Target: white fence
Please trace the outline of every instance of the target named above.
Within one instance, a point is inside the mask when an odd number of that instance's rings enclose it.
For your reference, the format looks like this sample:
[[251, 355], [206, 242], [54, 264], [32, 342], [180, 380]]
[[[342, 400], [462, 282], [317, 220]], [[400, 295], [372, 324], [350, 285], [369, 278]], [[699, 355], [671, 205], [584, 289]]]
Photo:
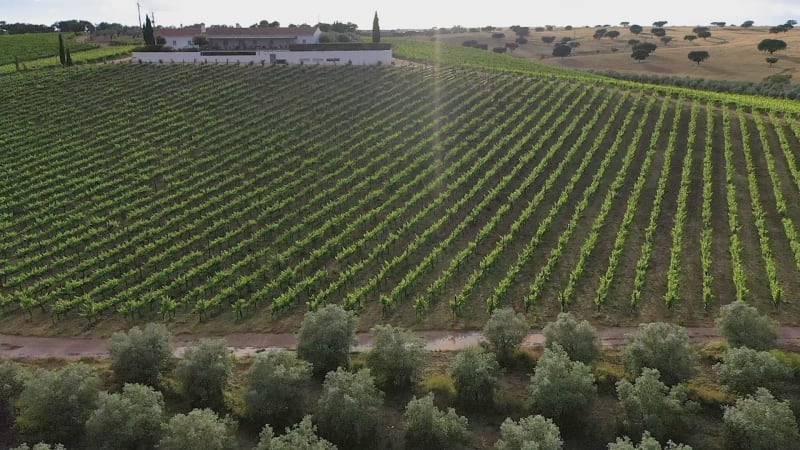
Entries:
[[237, 63], [244, 64], [252, 63], [259, 64], [284, 63], [289, 64], [324, 65], [363, 65], [392, 64], [392, 49], [386, 50], [296, 51], [283, 50], [279, 51], [255, 51], [253, 55], [240, 54], [230, 55], [208, 54], [204, 55], [200, 52], [134, 52], [133, 57], [138, 61], [149, 63], [208, 63], [233, 64]]

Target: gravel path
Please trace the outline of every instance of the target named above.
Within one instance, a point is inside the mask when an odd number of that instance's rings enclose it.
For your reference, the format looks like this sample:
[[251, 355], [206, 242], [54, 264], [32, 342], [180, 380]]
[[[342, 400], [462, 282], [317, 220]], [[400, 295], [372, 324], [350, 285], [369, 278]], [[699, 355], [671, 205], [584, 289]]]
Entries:
[[[66, 358], [103, 357], [107, 356], [108, 339], [57, 338], [49, 337], [30, 337], [6, 335], [0, 334], [0, 358]], [[270, 349], [281, 348], [296, 348], [296, 340], [293, 334], [236, 333], [224, 337], [237, 356], [249, 355]], [[426, 331], [417, 333], [426, 340], [426, 347], [433, 351], [455, 351], [480, 342], [484, 339], [482, 333], [477, 331], [466, 332], [448, 331]], [[627, 343], [626, 335], [635, 332], [636, 328], [609, 328], [597, 330], [603, 346], [621, 346]], [[781, 327], [779, 335], [779, 343], [782, 347], [800, 348], [800, 327]], [[719, 334], [712, 328], [686, 328], [693, 343], [702, 343], [720, 338]], [[191, 345], [204, 336], [186, 335], [179, 335], [174, 338], [176, 354], [180, 355], [185, 347]], [[365, 351], [372, 347], [372, 335], [368, 333], [358, 333], [356, 351]], [[530, 346], [542, 346], [545, 338], [540, 330], [533, 330], [526, 339], [523, 345]]]

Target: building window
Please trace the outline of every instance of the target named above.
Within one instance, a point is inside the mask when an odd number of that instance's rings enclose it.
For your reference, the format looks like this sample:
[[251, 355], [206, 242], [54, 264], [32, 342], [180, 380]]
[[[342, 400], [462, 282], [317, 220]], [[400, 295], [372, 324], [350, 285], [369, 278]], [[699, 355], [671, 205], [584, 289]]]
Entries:
[[173, 40], [172, 43], [173, 46], [176, 46], [177, 45], [177, 41], [175, 40]]

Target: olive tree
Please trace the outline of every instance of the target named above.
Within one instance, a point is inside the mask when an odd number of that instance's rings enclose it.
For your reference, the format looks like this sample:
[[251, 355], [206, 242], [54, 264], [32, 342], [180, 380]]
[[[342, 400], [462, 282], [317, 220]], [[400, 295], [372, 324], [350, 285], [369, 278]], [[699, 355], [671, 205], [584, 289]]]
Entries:
[[621, 406], [624, 414], [623, 423], [630, 434], [638, 435], [648, 430], [654, 437], [660, 440], [686, 429], [688, 423], [687, 414], [695, 408], [695, 404], [688, 401], [685, 385], [680, 385], [670, 388], [660, 380], [660, 372], [655, 369], [645, 368], [640, 376], [632, 383], [626, 380], [617, 381], [616, 387]]
[[229, 418], [221, 418], [213, 411], [209, 409], [195, 409], [186, 414], [178, 414], [172, 417], [167, 424], [163, 436], [158, 445], [158, 450], [232, 450], [238, 448], [235, 433], [237, 427], [235, 421]]
[[778, 382], [791, 380], [793, 372], [768, 352], [755, 350], [744, 347], [728, 349], [721, 363], [716, 364], [714, 368], [718, 373], [720, 382], [729, 391], [738, 394], [752, 394], [760, 387], [772, 388]]
[[175, 371], [176, 378], [180, 381], [182, 392], [193, 407], [208, 408], [219, 410], [224, 407], [224, 392], [233, 369], [233, 356], [224, 339], [203, 339], [198, 345], [187, 348]]
[[714, 323], [716, 328], [727, 340], [731, 347], [739, 347], [743, 346], [757, 350], [768, 350], [777, 347], [777, 332], [778, 324], [766, 316], [760, 315], [757, 309], [740, 301], [735, 301], [720, 308], [720, 314]]
[[629, 374], [635, 377], [639, 375], [644, 368], [653, 368], [658, 370], [664, 383], [671, 386], [690, 379], [695, 373], [696, 356], [694, 349], [690, 346], [688, 334], [684, 328], [679, 326], [660, 322], [641, 324], [637, 332], [623, 351], [624, 366]]
[[286, 427], [286, 433], [280, 436], [275, 436], [271, 427], [267, 425], [263, 428], [260, 434], [260, 438], [255, 450], [334, 450], [337, 448], [333, 444], [319, 437], [316, 433], [316, 428], [313, 424], [310, 416], [305, 416], [302, 421], [290, 428]]
[[374, 345], [372, 350], [366, 354], [367, 364], [375, 378], [378, 385], [388, 388], [402, 389], [412, 386], [419, 380], [427, 354], [424, 340], [405, 329], [388, 325], [377, 325], [372, 330], [374, 337]]
[[111, 335], [109, 350], [112, 369], [118, 382], [123, 383], [135, 383], [158, 387], [164, 374], [170, 366], [173, 358], [173, 347], [171, 343], [171, 335], [163, 324], [149, 323], [144, 328], [134, 327], [127, 332], [117, 332]]
[[0, 361], [0, 411], [4, 408], [10, 410], [14, 402], [24, 388], [25, 381], [23, 376], [23, 372], [19, 364], [12, 361], [6, 361]]
[[341, 367], [328, 373], [323, 384], [323, 390], [317, 404], [315, 418], [321, 435], [335, 444], [351, 447], [372, 447], [375, 442], [380, 421], [378, 412], [383, 400], [382, 394], [376, 387], [368, 369], [363, 369], [355, 373], [348, 372]]
[[754, 395], [738, 400], [735, 406], [724, 408], [723, 420], [728, 440], [729, 448], [757, 450], [780, 449], [794, 448], [800, 440], [800, 434], [797, 423], [788, 402], [778, 402], [767, 389], [759, 388]]
[[319, 310], [306, 313], [299, 332], [297, 352], [300, 357], [312, 364], [314, 375], [321, 376], [340, 367], [349, 367], [350, 351], [355, 342], [356, 319], [354, 314], [336, 305], [329, 304]]
[[26, 381], [18, 400], [19, 412], [16, 422], [17, 427], [27, 441], [54, 443], [58, 442], [70, 446], [80, 441], [82, 437], [85, 423], [97, 406], [100, 382], [89, 366], [81, 363], [67, 365], [61, 369], [53, 371], [38, 369], [33, 376]]
[[509, 361], [518, 347], [522, 344], [529, 331], [529, 326], [523, 314], [518, 314], [511, 308], [501, 308], [493, 311], [483, 330], [490, 346], [496, 355], [499, 362], [504, 363]]
[[500, 450], [526, 450], [530, 449], [543, 450], [561, 450], [563, 443], [558, 426], [552, 420], [539, 415], [523, 417], [517, 422], [509, 418], [505, 419], [500, 428], [501, 437], [495, 444], [495, 449]]
[[452, 448], [458, 445], [465, 445], [471, 441], [471, 435], [468, 428], [468, 421], [466, 417], [459, 416], [453, 408], [449, 408], [446, 413], [435, 406], [433, 393], [426, 396], [418, 399], [414, 398], [408, 403], [405, 410], [406, 430], [406, 443], [408, 448], [437, 450], [444, 448]]
[[493, 353], [489, 352], [478, 346], [472, 346], [460, 351], [451, 362], [450, 369], [459, 402], [468, 408], [476, 408], [493, 405], [494, 396], [499, 384], [499, 366]]
[[244, 390], [245, 415], [251, 420], [258, 424], [287, 425], [297, 422], [306, 412], [308, 398], [307, 393], [311, 378], [311, 364], [299, 359], [295, 353], [284, 350], [277, 351], [257, 354], [246, 375], [246, 384]]
[[530, 400], [533, 410], [558, 422], [577, 419], [584, 415], [595, 400], [596, 394], [596, 389], [594, 376], [589, 366], [579, 361], [571, 361], [567, 353], [556, 343], [552, 349], [546, 349], [538, 362], [531, 380], [530, 391]]
[[663, 448], [659, 441], [652, 437], [649, 432], [645, 431], [639, 444], [638, 445], [631, 441], [630, 437], [619, 438], [613, 443], [608, 444], [608, 450], [692, 450], [692, 447], [682, 444], [677, 444], [670, 440]]
[[545, 339], [545, 348], [552, 349], [557, 345], [561, 347], [567, 354], [571, 360], [582, 362], [586, 364], [590, 364], [596, 360], [600, 354], [600, 342], [595, 329], [585, 320], [578, 322], [571, 313], [560, 313], [555, 322], [550, 322], [544, 328], [543, 332]]
[[27, 444], [22, 444], [18, 446], [13, 448], [12, 450], [67, 450], [62, 444], [56, 444], [52, 445], [45, 443], [41, 442], [32, 446], [32, 447]]
[[162, 433], [164, 401], [161, 393], [148, 386], [135, 384], [125, 384], [121, 393], [108, 393], [104, 392], [100, 394], [99, 405], [86, 422], [86, 429], [87, 439], [91, 447], [95, 449], [131, 449], [154, 448], [160, 439]]

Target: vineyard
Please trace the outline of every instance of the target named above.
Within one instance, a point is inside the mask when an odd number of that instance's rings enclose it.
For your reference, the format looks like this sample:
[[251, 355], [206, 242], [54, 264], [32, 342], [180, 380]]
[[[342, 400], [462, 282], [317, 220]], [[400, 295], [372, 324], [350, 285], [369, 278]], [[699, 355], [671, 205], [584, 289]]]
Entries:
[[[15, 60], [21, 62], [54, 56], [58, 56], [59, 49], [58, 38], [58, 33], [27, 33], [29, 34], [5, 35], [0, 35], [0, 66], [4, 65], [13, 64]], [[65, 47], [74, 53], [91, 49], [96, 48], [97, 44], [76, 42], [74, 34], [64, 33], [63, 35]]]
[[435, 67], [291, 67], [121, 64], [1, 77], [0, 85], [0, 330], [23, 320], [62, 324], [171, 319], [193, 324], [225, 321], [244, 328], [281, 329], [281, 323], [330, 302], [361, 312], [363, 327], [382, 320], [420, 328], [480, 327], [491, 309], [508, 305], [529, 313], [533, 321], [549, 320], [564, 309], [604, 325], [624, 325], [659, 319], [688, 324], [708, 324], [720, 305], [741, 298], [788, 324], [800, 325], [800, 122], [792, 104], [755, 99], [750, 103], [727, 97], [584, 79], [554, 70], [532, 74]]

